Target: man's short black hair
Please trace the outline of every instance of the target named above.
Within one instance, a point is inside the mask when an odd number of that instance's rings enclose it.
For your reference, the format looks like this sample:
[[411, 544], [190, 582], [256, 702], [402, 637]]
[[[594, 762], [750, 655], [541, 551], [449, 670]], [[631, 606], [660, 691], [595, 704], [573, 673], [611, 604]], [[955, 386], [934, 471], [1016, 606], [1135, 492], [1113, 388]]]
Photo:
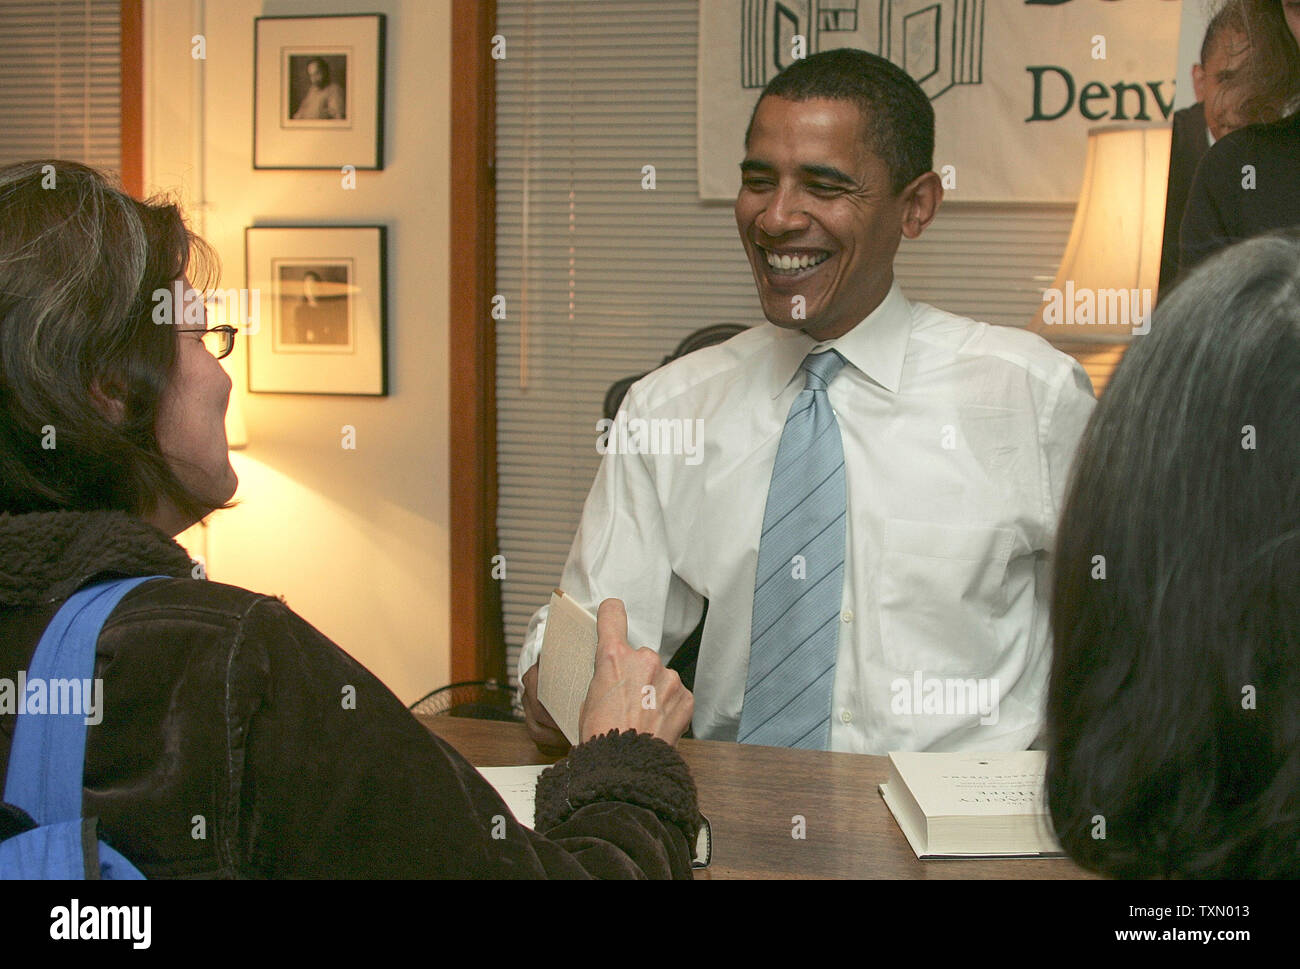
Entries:
[[[886, 59], [858, 49], [842, 48], [815, 54], [797, 61], [773, 78], [764, 89], [758, 103], [770, 96], [797, 102], [818, 99], [848, 101], [856, 104], [863, 118], [868, 147], [886, 163], [890, 171], [892, 191], [896, 194], [914, 179], [932, 169], [935, 131], [934, 113], [928, 96], [907, 73]], [[752, 114], [744, 139], [747, 147], [754, 119]]]
[[1200, 51], [1200, 63], [1202, 67], [1209, 60], [1215, 48], [1220, 42], [1225, 31], [1231, 31], [1245, 36], [1247, 30], [1244, 11], [1238, 0], [1228, 0], [1222, 7], [1216, 12], [1207, 25]]

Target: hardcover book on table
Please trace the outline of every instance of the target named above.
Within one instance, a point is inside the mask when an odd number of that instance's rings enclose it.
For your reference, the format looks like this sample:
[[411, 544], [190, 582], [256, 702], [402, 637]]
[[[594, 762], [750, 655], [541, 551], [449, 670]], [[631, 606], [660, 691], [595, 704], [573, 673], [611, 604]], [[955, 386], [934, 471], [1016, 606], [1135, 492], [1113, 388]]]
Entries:
[[1063, 854], [1053, 832], [1043, 796], [1046, 755], [1043, 751], [930, 753], [916, 752], [891, 753], [889, 779], [879, 787], [882, 795], [918, 858], [1056, 857]]

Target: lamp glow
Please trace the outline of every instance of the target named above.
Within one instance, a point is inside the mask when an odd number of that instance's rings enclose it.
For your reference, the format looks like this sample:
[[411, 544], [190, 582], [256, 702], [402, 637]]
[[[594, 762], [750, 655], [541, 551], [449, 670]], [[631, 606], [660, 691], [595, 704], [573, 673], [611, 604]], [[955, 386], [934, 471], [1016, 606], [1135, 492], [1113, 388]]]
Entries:
[[1172, 135], [1171, 125], [1116, 126], [1094, 128], [1089, 132], [1085, 171], [1079, 202], [1062, 262], [1030, 328], [1058, 346], [1129, 342], [1133, 336], [1147, 332], [1159, 276], [1165, 204]]

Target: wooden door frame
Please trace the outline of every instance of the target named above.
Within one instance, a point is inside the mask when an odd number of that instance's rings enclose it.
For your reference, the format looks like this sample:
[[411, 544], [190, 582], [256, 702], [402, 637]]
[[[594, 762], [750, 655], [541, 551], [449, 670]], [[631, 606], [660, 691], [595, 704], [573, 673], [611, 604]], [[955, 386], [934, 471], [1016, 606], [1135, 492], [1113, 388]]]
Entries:
[[495, 279], [495, 194], [494, 190], [495, 128], [495, 72], [490, 50], [496, 19], [496, 0], [452, 0], [451, 110], [450, 358], [450, 543], [451, 681], [506, 677], [505, 647], [499, 581], [493, 577], [493, 557], [497, 555], [496, 364], [494, 331], [490, 311]]
[[[450, 519], [450, 673], [452, 682], [490, 678], [505, 679], [506, 662], [499, 582], [493, 578], [493, 557], [497, 555], [496, 368], [494, 332], [490, 312], [495, 276], [495, 196], [494, 192], [495, 76], [490, 50], [496, 17], [496, 0], [452, 0], [450, 179], [449, 453]], [[144, 29], [143, 0], [121, 0], [121, 174], [126, 191], [138, 197], [144, 192], [143, 83]]]
[[120, 0], [120, 170], [123, 186], [127, 192], [138, 198], [144, 193], [144, 87], [143, 83], [144, 51], [143, 0]]

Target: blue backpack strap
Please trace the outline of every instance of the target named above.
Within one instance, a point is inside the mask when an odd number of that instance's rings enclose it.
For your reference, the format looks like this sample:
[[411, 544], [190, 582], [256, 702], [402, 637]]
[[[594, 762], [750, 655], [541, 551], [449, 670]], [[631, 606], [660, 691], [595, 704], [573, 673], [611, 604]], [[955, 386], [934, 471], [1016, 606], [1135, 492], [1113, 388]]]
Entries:
[[[86, 736], [87, 697], [83, 696], [83, 710], [71, 713], [34, 715], [20, 710], [10, 752], [4, 800], [25, 810], [40, 825], [81, 820]], [[159, 575], [109, 581], [81, 589], [63, 604], [41, 638], [27, 673], [28, 681], [43, 679], [47, 687], [53, 680], [77, 680], [80, 685], [93, 678], [96, 645], [104, 623], [122, 598], [133, 588]]]
[[0, 876], [7, 880], [80, 880], [95, 877], [102, 868], [96, 856], [96, 848], [102, 849], [107, 846], [97, 845], [94, 834], [95, 826], [93, 821], [77, 820], [42, 826], [12, 837], [0, 844]]

